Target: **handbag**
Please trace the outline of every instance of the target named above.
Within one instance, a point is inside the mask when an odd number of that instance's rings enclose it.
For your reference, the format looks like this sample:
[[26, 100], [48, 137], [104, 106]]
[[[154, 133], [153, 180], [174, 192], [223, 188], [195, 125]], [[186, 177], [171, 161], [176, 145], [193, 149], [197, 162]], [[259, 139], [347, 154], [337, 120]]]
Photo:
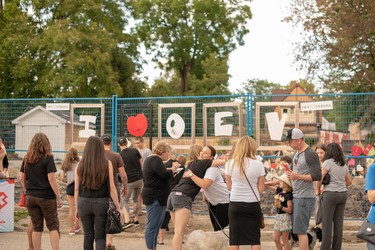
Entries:
[[330, 174], [328, 173], [327, 172], [323, 179], [322, 184], [327, 185], [330, 183]]
[[115, 205], [112, 200], [110, 196], [110, 186], [109, 178], [111, 177], [108, 177], [108, 183], [107, 181], [108, 188], [109, 202], [109, 206], [107, 212], [106, 232], [108, 234], [117, 234], [122, 232], [121, 216], [119, 212], [117, 210]]
[[375, 224], [368, 221], [369, 214], [370, 214], [373, 207], [372, 205], [371, 208], [366, 218], [357, 233], [357, 237], [370, 243], [375, 244]]
[[[247, 181], [251, 189], [254, 194], [255, 198], [256, 196], [257, 202], [258, 202], [260, 207], [261, 207], [260, 204], [260, 202], [253, 188], [252, 187], [252, 186], [249, 181], [243, 168], [242, 170]], [[261, 229], [264, 229], [265, 227], [264, 215], [262, 211], [261, 210], [260, 226]]]

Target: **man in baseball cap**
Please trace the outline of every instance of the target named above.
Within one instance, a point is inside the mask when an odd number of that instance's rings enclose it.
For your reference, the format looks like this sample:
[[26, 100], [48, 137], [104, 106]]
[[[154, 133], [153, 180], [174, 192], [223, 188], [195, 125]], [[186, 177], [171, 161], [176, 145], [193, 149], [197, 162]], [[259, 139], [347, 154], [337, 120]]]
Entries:
[[303, 133], [300, 129], [296, 128], [294, 128], [287, 130], [287, 131], [286, 135], [282, 138], [283, 141], [287, 141], [291, 140], [300, 139], [304, 138], [304, 134]]
[[293, 158], [293, 166], [292, 171], [286, 171], [287, 178], [292, 181], [293, 191], [293, 233], [298, 235], [300, 249], [308, 249], [308, 243], [307, 232], [311, 215], [314, 209], [315, 201], [315, 196], [314, 181], [319, 181], [321, 178], [321, 171], [319, 158], [314, 149], [311, 148], [305, 141], [303, 132], [297, 128], [288, 129], [286, 135], [283, 139], [284, 141], [288, 141], [289, 146], [293, 148], [296, 152]]

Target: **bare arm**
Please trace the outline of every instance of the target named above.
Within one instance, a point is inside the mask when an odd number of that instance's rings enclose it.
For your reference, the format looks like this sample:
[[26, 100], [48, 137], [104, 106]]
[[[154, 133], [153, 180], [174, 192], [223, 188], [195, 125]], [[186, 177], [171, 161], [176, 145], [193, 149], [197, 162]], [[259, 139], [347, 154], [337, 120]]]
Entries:
[[78, 197], [79, 193], [78, 195], [79, 185], [79, 177], [78, 172], [79, 164], [78, 164], [75, 170], [75, 174], [74, 191], [75, 208], [75, 214], [76, 218], [79, 218], [77, 207], [78, 207]]
[[347, 172], [345, 178], [345, 182], [347, 187], [351, 185], [352, 183], [352, 179], [349, 173], [350, 172]]
[[227, 188], [230, 192], [232, 187], [232, 182], [231, 177], [232, 176], [226, 175], [226, 182]]
[[[202, 188], [208, 188], [211, 184], [212, 186], [213, 180], [205, 178], [203, 179], [195, 175], [191, 170], [187, 170], [183, 175], [184, 178], [191, 178], [192, 181], [197, 185]], [[191, 177], [188, 175], [192, 174], [192, 176]]]
[[263, 193], [265, 188], [265, 180], [264, 176], [259, 176], [258, 179], [258, 189], [259, 193]]
[[375, 190], [368, 190], [367, 192], [367, 196], [369, 200], [371, 203], [375, 203]]
[[60, 178], [62, 182], [66, 183], [67, 182], [66, 175], [65, 171], [61, 171], [60, 174]]
[[61, 208], [62, 206], [62, 199], [58, 185], [56, 179], [55, 173], [53, 172], [49, 173], [48, 174], [48, 179], [49, 183], [53, 190], [56, 196], [58, 203], [58, 207]]
[[125, 171], [124, 167], [120, 167], [119, 166], [118, 171], [120, 175], [121, 181], [123, 185], [123, 190], [121, 191], [121, 195], [124, 196], [126, 195], [127, 189], [127, 185], [128, 181], [126, 172]]
[[22, 189], [24, 194], [26, 194], [26, 180], [25, 176], [26, 177], [24, 172], [21, 172], [20, 180], [21, 182]]
[[110, 191], [110, 195], [112, 199], [112, 200], [115, 205], [118, 211], [119, 209], [120, 211], [120, 206], [117, 194], [117, 191], [114, 183], [113, 168], [112, 164], [109, 160], [108, 162], [109, 176]]
[[217, 159], [216, 159], [212, 161], [211, 167], [216, 167], [225, 165], [225, 160]]

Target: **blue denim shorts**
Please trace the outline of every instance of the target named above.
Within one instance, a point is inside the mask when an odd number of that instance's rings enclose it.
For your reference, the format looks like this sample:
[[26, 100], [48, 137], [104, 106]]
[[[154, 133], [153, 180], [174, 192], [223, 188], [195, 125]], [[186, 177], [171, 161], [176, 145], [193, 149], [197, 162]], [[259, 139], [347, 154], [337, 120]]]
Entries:
[[302, 234], [306, 234], [308, 230], [310, 218], [312, 213], [314, 210], [315, 202], [315, 198], [293, 198], [293, 233], [298, 235]]
[[186, 195], [181, 192], [171, 192], [168, 198], [167, 205], [167, 211], [174, 211], [181, 208], [186, 208], [190, 210], [192, 210], [192, 206], [193, 200], [192, 198]]

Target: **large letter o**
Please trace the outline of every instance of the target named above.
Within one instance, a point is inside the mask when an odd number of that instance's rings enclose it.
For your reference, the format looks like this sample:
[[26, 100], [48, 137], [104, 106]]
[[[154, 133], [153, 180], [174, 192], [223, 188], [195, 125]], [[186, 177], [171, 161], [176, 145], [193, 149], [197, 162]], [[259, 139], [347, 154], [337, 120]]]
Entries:
[[[183, 134], [185, 129], [185, 123], [182, 117], [179, 115], [175, 113], [172, 113], [168, 118], [166, 122], [166, 128], [168, 133], [172, 138], [176, 139], [180, 138]], [[175, 123], [173, 127], [171, 126], [172, 120]]]

